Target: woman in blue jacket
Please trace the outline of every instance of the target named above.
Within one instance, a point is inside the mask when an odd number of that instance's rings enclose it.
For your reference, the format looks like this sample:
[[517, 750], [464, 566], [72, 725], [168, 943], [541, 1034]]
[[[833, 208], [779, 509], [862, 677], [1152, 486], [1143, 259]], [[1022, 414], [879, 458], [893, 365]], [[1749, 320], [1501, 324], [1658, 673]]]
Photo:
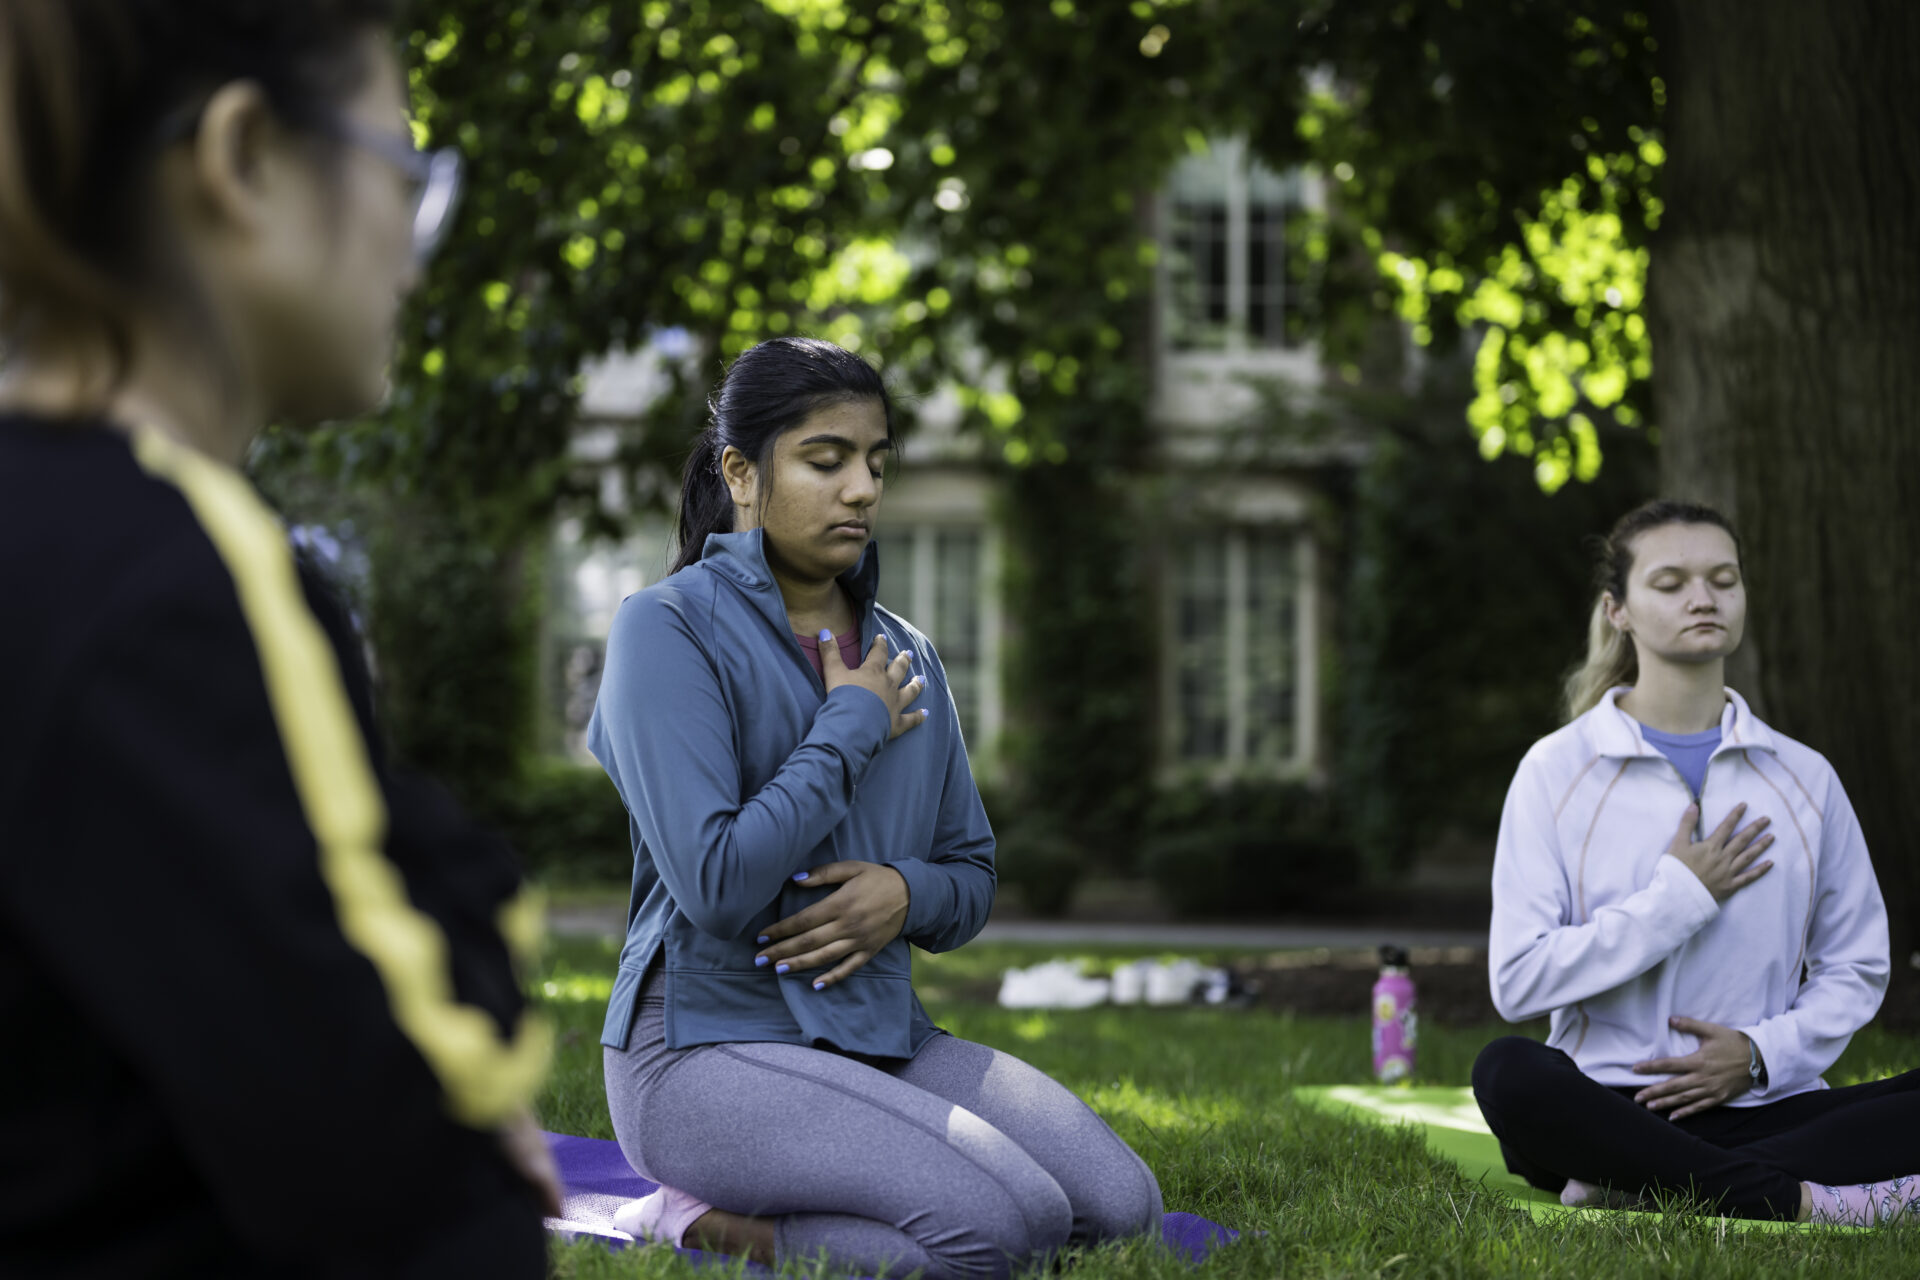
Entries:
[[621, 606], [588, 739], [629, 809], [635, 856], [629, 928], [602, 1040], [612, 1122], [629, 1162], [664, 1187], [618, 1219], [639, 1235], [775, 1262], [826, 1255], [835, 1265], [870, 1274], [1007, 1275], [1068, 1246], [1157, 1230], [1162, 1200], [1152, 1172], [1087, 1106], [1033, 1066], [934, 1028], [911, 989], [909, 944], [939, 952], [963, 945], [985, 924], [995, 887], [994, 847], [938, 658], [925, 636], [875, 602], [879, 568], [870, 538], [894, 441], [891, 401], [876, 371], [833, 343], [782, 337], [749, 349], [730, 367], [710, 403], [711, 419], [685, 470], [675, 571]]

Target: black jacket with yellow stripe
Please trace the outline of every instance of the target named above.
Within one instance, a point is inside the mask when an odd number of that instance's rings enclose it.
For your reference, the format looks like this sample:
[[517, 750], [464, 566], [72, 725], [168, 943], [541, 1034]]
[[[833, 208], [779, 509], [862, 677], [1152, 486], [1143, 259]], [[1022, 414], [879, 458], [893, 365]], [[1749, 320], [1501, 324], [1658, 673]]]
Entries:
[[506, 847], [470, 825], [434, 787], [398, 779], [379, 755], [366, 673], [344, 615], [296, 564], [278, 525], [240, 475], [151, 432], [5, 416], [0, 420], [0, 775], [0, 1197], [0, 1275], [536, 1276], [544, 1271], [538, 1207], [499, 1154], [491, 1127], [527, 1100], [545, 1068], [546, 1032], [525, 1010], [505, 936], [520, 931], [519, 874]]

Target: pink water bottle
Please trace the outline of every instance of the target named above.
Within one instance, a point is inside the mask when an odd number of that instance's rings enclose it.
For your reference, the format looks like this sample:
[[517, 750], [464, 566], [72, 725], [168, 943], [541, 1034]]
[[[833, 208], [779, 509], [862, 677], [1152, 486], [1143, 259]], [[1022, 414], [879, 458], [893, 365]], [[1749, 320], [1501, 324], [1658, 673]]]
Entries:
[[1381, 973], [1372, 990], [1372, 1039], [1374, 1076], [1379, 1083], [1390, 1085], [1410, 1085], [1414, 1074], [1417, 1033], [1416, 992], [1409, 970], [1409, 957], [1404, 949], [1389, 945], [1380, 948]]

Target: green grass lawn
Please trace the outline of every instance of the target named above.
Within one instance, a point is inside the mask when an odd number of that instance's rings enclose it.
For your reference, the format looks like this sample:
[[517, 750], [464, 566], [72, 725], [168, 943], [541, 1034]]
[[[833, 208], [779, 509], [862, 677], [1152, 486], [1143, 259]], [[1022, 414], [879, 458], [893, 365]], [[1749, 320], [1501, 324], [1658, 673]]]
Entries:
[[[1366, 1082], [1370, 1063], [1366, 1021], [1206, 1009], [1105, 1008], [1079, 1012], [1018, 1012], [960, 999], [1006, 967], [1036, 963], [1057, 953], [1037, 945], [982, 944], [945, 957], [920, 956], [916, 982], [934, 1018], [951, 1032], [1018, 1054], [1072, 1087], [1140, 1151], [1158, 1175], [1168, 1207], [1200, 1214], [1248, 1233], [1195, 1270], [1141, 1245], [1106, 1248], [1083, 1258], [1072, 1273], [1084, 1280], [1169, 1276], [1272, 1280], [1276, 1277], [1666, 1277], [1920, 1277], [1920, 1231], [1724, 1233], [1711, 1218], [1591, 1214], [1536, 1224], [1430, 1156], [1414, 1133], [1349, 1122], [1297, 1104], [1288, 1093], [1294, 1085]], [[615, 960], [611, 944], [568, 939], [553, 946], [537, 986], [560, 1032], [559, 1060], [538, 1112], [547, 1128], [609, 1138], [598, 1035]], [[698, 1273], [668, 1249], [634, 1248], [615, 1254], [592, 1242], [554, 1248], [554, 1274], [567, 1277], [690, 1276]], [[1429, 1084], [1465, 1084], [1476, 1050], [1506, 1027], [1443, 1027], [1421, 1026], [1420, 1073]], [[1920, 1062], [1920, 1042], [1869, 1028], [1828, 1076], [1836, 1084], [1888, 1075]], [[1098, 963], [1143, 953], [1116, 948], [1086, 950]]]

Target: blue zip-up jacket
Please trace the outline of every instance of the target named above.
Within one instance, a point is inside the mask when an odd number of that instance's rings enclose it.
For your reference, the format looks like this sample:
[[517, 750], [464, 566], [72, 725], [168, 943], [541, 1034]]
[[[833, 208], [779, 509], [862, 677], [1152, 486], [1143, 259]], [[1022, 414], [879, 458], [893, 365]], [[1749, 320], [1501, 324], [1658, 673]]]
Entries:
[[[910, 650], [927, 685], [918, 704], [933, 709], [929, 722], [889, 742], [892, 718], [881, 699], [860, 687], [827, 690], [792, 633], [782, 597], [766, 562], [761, 530], [710, 536], [699, 562], [626, 599], [615, 618], [588, 742], [628, 809], [635, 859], [627, 934], [601, 1041], [625, 1049], [643, 976], [657, 959], [665, 969], [667, 1046], [756, 1041], [819, 1045], [870, 1056], [909, 1058], [936, 1032], [912, 990], [909, 942], [931, 952], [954, 949], [974, 937], [987, 919], [995, 884], [993, 836], [972, 777], [943, 668], [925, 636], [875, 602], [879, 559], [873, 546], [842, 579], [859, 612], [863, 654], [883, 631], [893, 651]], [[830, 893], [792, 882], [793, 874], [841, 859], [883, 863], [902, 874], [911, 898], [902, 934], [851, 976], [819, 992], [810, 986], [819, 969], [777, 975], [754, 964], [762, 931]]]

